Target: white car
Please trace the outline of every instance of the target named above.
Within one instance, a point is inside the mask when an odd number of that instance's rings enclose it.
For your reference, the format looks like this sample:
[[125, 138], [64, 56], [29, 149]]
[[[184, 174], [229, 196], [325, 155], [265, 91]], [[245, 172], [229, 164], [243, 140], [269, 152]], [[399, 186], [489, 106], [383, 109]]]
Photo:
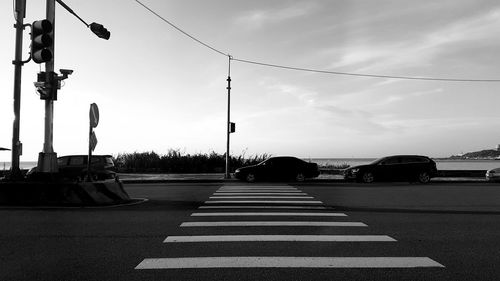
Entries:
[[500, 168], [496, 168], [494, 169], [488, 170], [486, 173], [486, 179], [489, 181], [500, 181]]

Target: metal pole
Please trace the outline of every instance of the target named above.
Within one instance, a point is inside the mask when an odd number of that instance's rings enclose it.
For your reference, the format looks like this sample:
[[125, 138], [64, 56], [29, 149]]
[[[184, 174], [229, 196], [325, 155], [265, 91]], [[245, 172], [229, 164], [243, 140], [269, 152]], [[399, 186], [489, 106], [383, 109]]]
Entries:
[[230, 67], [231, 65], [231, 61], [232, 57], [228, 55], [229, 59], [229, 68], [227, 81], [228, 83], [227, 89], [228, 91], [228, 97], [227, 102], [228, 100], [227, 113], [227, 120], [226, 129], [227, 137], [226, 158], [226, 163], [225, 176], [226, 180], [231, 178], [230, 173], [230, 101], [231, 81], [230, 73], [231, 69]]
[[16, 22], [15, 26], [16, 30], [16, 36], [15, 59], [12, 63], [15, 65], [14, 76], [14, 116], [13, 129], [12, 148], [11, 171], [11, 178], [16, 179], [20, 178], [20, 155], [22, 155], [20, 137], [20, 116], [21, 94], [21, 88], [22, 66], [24, 64], [22, 60], [22, 49], [24, 24], [26, 0], [16, 0], [15, 15], [16, 13]]
[[[39, 154], [38, 165], [40, 172], [49, 173], [54, 173], [58, 172], [57, 161], [57, 155], [53, 149], [53, 124], [54, 102], [51, 98], [45, 101], [45, 109], [44, 132], [44, 144], [42, 153]], [[55, 0], [46, 0], [46, 15], [47, 19], [51, 22], [53, 26], [52, 37], [55, 42]], [[53, 59], [45, 63], [45, 72], [48, 74], [54, 72], [55, 50], [55, 43], [53, 43], [51, 50], [53, 55]]]
[[91, 175], [91, 168], [92, 150], [91, 141], [93, 129], [92, 125], [90, 123], [89, 128], [89, 143], [88, 147], [87, 172], [87, 177], [86, 181], [89, 182], [93, 181], [92, 180]]

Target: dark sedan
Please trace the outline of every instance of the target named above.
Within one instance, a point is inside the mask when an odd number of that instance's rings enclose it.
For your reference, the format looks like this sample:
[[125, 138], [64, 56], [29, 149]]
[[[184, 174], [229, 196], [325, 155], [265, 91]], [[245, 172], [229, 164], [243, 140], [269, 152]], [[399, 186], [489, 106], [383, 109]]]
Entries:
[[256, 165], [239, 168], [235, 172], [235, 177], [241, 180], [244, 180], [248, 182], [253, 182], [257, 180], [288, 180], [303, 181], [307, 178], [313, 178], [319, 176], [319, 169], [317, 163], [309, 163], [295, 157], [271, 157]]
[[437, 173], [436, 163], [431, 159], [429, 157], [416, 155], [397, 155], [380, 158], [370, 164], [351, 167], [344, 171], [344, 178], [347, 180], [354, 180], [367, 183], [375, 181], [418, 181], [422, 183], [428, 183], [432, 177], [436, 177]]

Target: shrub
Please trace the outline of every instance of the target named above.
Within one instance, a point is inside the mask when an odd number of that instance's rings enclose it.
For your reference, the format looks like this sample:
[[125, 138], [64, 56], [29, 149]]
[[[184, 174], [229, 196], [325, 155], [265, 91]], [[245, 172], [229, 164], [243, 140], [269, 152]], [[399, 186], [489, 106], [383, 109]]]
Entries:
[[[114, 156], [115, 165], [119, 172], [137, 172], [168, 173], [220, 173], [225, 171], [225, 154], [219, 154], [213, 151], [207, 154], [184, 154], [177, 150], [171, 149], [164, 155], [159, 155], [153, 151], [147, 152], [122, 153]], [[239, 167], [257, 164], [270, 157], [270, 154], [255, 155], [248, 158], [245, 157], [245, 153], [242, 155], [230, 157], [230, 170], [232, 172]]]

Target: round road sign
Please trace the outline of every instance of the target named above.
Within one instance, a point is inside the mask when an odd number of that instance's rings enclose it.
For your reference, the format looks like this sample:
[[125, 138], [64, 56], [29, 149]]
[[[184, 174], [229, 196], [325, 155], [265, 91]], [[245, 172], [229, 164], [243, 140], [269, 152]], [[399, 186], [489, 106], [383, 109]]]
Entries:
[[99, 122], [99, 112], [97, 104], [93, 103], [90, 106], [90, 113], [89, 111], [90, 123], [91, 127], [96, 128]]

